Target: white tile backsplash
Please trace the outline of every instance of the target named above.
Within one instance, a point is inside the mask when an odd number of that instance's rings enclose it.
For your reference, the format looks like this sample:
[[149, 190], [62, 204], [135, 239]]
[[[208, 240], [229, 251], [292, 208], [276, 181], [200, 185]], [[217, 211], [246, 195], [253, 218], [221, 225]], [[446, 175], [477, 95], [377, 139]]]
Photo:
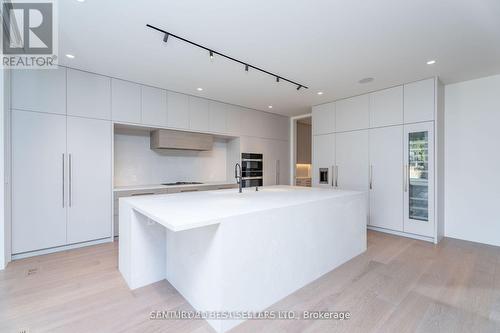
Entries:
[[226, 180], [226, 168], [227, 142], [223, 139], [215, 139], [213, 149], [209, 151], [200, 152], [194, 151], [172, 150], [154, 151], [150, 149], [150, 142], [149, 131], [141, 130], [125, 130], [121, 129], [115, 131], [114, 142], [114, 186], [122, 186], [152, 184], [180, 181], [197, 181], [206, 182]]

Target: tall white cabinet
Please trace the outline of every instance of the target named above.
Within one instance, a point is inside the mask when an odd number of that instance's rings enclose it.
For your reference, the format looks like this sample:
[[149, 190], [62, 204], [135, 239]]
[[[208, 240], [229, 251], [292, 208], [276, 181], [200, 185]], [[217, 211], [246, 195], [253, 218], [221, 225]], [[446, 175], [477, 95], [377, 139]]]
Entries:
[[67, 244], [66, 243], [67, 171], [66, 164], [66, 116], [61, 115], [13, 110], [12, 115], [12, 173], [12, 250], [14, 254]]
[[440, 82], [436, 77], [313, 107], [312, 111], [313, 135], [313, 186], [338, 189], [367, 191], [368, 195], [369, 215], [367, 219], [368, 228], [436, 242], [442, 237], [442, 221], [436, 218], [444, 207], [439, 207], [436, 202], [437, 194], [444, 189], [437, 186], [438, 182], [437, 165], [443, 163], [443, 152], [437, 150], [437, 146], [442, 146], [442, 142], [437, 142], [436, 130], [443, 127], [443, 112], [440, 91]]

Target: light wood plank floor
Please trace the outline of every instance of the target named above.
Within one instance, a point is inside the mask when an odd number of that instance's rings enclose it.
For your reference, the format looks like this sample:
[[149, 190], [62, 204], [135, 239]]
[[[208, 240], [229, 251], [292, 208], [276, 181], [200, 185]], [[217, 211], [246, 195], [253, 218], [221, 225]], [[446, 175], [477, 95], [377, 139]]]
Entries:
[[[233, 332], [457, 332], [500, 332], [500, 248], [445, 238], [438, 246], [428, 243], [369, 231], [367, 252], [336, 269], [277, 303], [270, 309], [281, 310], [327, 310], [350, 311], [353, 317], [346, 321], [317, 320], [261, 321], [248, 321], [235, 328]], [[133, 291], [128, 289], [117, 269], [117, 243], [95, 246], [16, 261], [0, 272], [0, 332], [19, 332], [24, 329], [31, 333], [38, 332], [214, 332], [205, 321], [156, 321], [148, 319], [150, 310], [192, 309], [168, 282], [164, 281]]]

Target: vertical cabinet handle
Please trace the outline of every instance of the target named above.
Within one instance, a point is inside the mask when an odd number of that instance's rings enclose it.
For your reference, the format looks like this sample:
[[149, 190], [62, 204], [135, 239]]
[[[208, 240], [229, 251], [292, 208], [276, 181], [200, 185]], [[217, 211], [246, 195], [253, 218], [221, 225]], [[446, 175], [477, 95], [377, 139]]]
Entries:
[[332, 179], [331, 186], [334, 187], [335, 185], [335, 167], [336, 166], [332, 165]]
[[373, 165], [370, 165], [369, 176], [369, 189], [372, 190], [373, 188]]
[[280, 173], [280, 160], [276, 160], [276, 185], [279, 185]]
[[65, 205], [65, 155], [66, 154], [62, 153], [62, 206], [64, 209]]
[[69, 192], [68, 190], [69, 198], [69, 207], [73, 206], [72, 205], [72, 156], [73, 155], [69, 154], [69, 169], [68, 173], [69, 181]]
[[336, 165], [335, 168], [335, 187], [338, 187], [338, 180], [339, 176], [338, 169], [338, 165]]
[[409, 165], [405, 165], [404, 170], [404, 192], [407, 192], [408, 190], [408, 186], [409, 170]]

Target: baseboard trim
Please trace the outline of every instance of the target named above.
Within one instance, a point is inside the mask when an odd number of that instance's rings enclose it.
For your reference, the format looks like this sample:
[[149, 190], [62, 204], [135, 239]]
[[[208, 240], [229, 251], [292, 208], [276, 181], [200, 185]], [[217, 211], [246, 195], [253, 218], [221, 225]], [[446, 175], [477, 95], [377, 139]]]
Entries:
[[424, 236], [408, 233], [397, 231], [392, 230], [374, 226], [367, 226], [367, 229], [381, 232], [395, 235], [404, 237], [409, 238], [426, 241], [433, 243], [435, 243], [434, 237], [430, 237]]
[[11, 257], [12, 260], [17, 260], [26, 258], [36, 256], [69, 250], [89, 246], [110, 242], [114, 242], [112, 237], [106, 237], [106, 238], [89, 241], [60, 246], [39, 250], [14, 254]]

